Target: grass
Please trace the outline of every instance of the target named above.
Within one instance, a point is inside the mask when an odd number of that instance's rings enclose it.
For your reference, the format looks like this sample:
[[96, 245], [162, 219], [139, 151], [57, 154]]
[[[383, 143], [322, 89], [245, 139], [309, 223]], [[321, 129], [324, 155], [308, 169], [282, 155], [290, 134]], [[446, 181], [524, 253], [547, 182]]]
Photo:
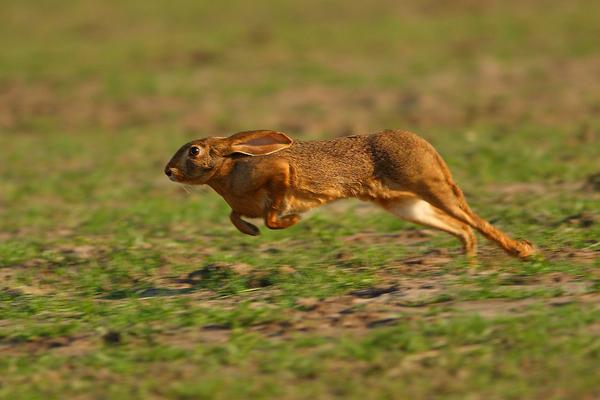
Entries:
[[[527, 1], [432, 4], [305, 2], [140, 2], [99, 3], [77, 0], [60, 9], [51, 1], [7, 1], [0, 17], [0, 399], [115, 398], [239, 399], [256, 398], [457, 398], [597, 398], [600, 315], [600, 221], [598, 188], [584, 183], [598, 171], [600, 128], [597, 44], [600, 10], [589, 2], [554, 1], [550, 6]], [[262, 230], [260, 238], [242, 236], [229, 224], [227, 205], [215, 194], [201, 187], [189, 194], [162, 176], [164, 164], [181, 144], [193, 138], [255, 128], [280, 129], [301, 140], [389, 128], [411, 129], [429, 139], [444, 156], [475, 211], [507, 231], [536, 243], [544, 257], [525, 263], [508, 258], [481, 238], [479, 267], [469, 268], [453, 238], [404, 223], [379, 210], [351, 201], [326, 206], [287, 231]]]

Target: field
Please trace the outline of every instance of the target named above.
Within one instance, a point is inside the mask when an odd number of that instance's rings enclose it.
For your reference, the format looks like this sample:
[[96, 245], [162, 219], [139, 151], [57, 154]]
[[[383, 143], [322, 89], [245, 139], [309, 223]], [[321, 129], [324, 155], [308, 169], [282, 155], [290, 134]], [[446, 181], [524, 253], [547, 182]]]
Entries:
[[[6, 0], [0, 6], [0, 399], [327, 399], [600, 399], [600, 47], [600, 3], [587, 1], [353, 1], [95, 1]], [[281, 130], [300, 140], [372, 132], [387, 128], [413, 130], [432, 142], [446, 160], [474, 210], [511, 235], [531, 240], [543, 254], [527, 263], [512, 259], [481, 237], [479, 265], [472, 267], [461, 255], [459, 242], [450, 236], [403, 222], [369, 204], [351, 201], [335, 203], [310, 213], [300, 224], [282, 232], [261, 228], [261, 237], [242, 236], [229, 222], [227, 204], [207, 187], [188, 191], [164, 177], [163, 166], [182, 143], [197, 138], [260, 128]]]

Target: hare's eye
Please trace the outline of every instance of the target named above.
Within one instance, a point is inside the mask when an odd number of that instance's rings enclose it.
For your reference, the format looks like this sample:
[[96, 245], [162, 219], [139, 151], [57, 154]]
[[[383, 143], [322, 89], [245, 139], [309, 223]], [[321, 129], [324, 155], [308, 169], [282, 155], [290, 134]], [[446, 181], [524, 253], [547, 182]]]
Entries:
[[189, 155], [192, 156], [197, 156], [200, 152], [200, 148], [196, 146], [192, 146], [189, 150]]

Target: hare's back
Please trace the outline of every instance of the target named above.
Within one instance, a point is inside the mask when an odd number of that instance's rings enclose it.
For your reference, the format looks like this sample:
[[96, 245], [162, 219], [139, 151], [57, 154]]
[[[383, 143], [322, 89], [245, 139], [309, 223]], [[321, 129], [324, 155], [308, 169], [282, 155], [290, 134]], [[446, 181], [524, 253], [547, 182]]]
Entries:
[[365, 179], [373, 175], [374, 168], [368, 145], [368, 136], [352, 136], [319, 141], [295, 142], [286, 152], [285, 157], [289, 159], [297, 180], [308, 186], [314, 187], [318, 191], [334, 186], [352, 187], [357, 185]]
[[386, 130], [369, 136], [369, 146], [372, 153], [375, 167], [375, 175], [386, 180], [391, 178], [394, 182], [409, 185], [425, 179], [436, 179], [442, 176], [440, 166], [443, 161], [431, 144], [424, 139], [414, 133], [403, 131]]

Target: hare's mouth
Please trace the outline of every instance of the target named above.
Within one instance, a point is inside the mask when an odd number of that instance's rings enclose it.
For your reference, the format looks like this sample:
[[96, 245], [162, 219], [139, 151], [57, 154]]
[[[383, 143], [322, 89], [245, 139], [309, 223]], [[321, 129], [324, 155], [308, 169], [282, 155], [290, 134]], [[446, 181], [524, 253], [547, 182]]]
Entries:
[[203, 179], [197, 180], [199, 179], [189, 178], [179, 173], [173, 173], [167, 177], [173, 182], [186, 185], [200, 185], [205, 183]]

